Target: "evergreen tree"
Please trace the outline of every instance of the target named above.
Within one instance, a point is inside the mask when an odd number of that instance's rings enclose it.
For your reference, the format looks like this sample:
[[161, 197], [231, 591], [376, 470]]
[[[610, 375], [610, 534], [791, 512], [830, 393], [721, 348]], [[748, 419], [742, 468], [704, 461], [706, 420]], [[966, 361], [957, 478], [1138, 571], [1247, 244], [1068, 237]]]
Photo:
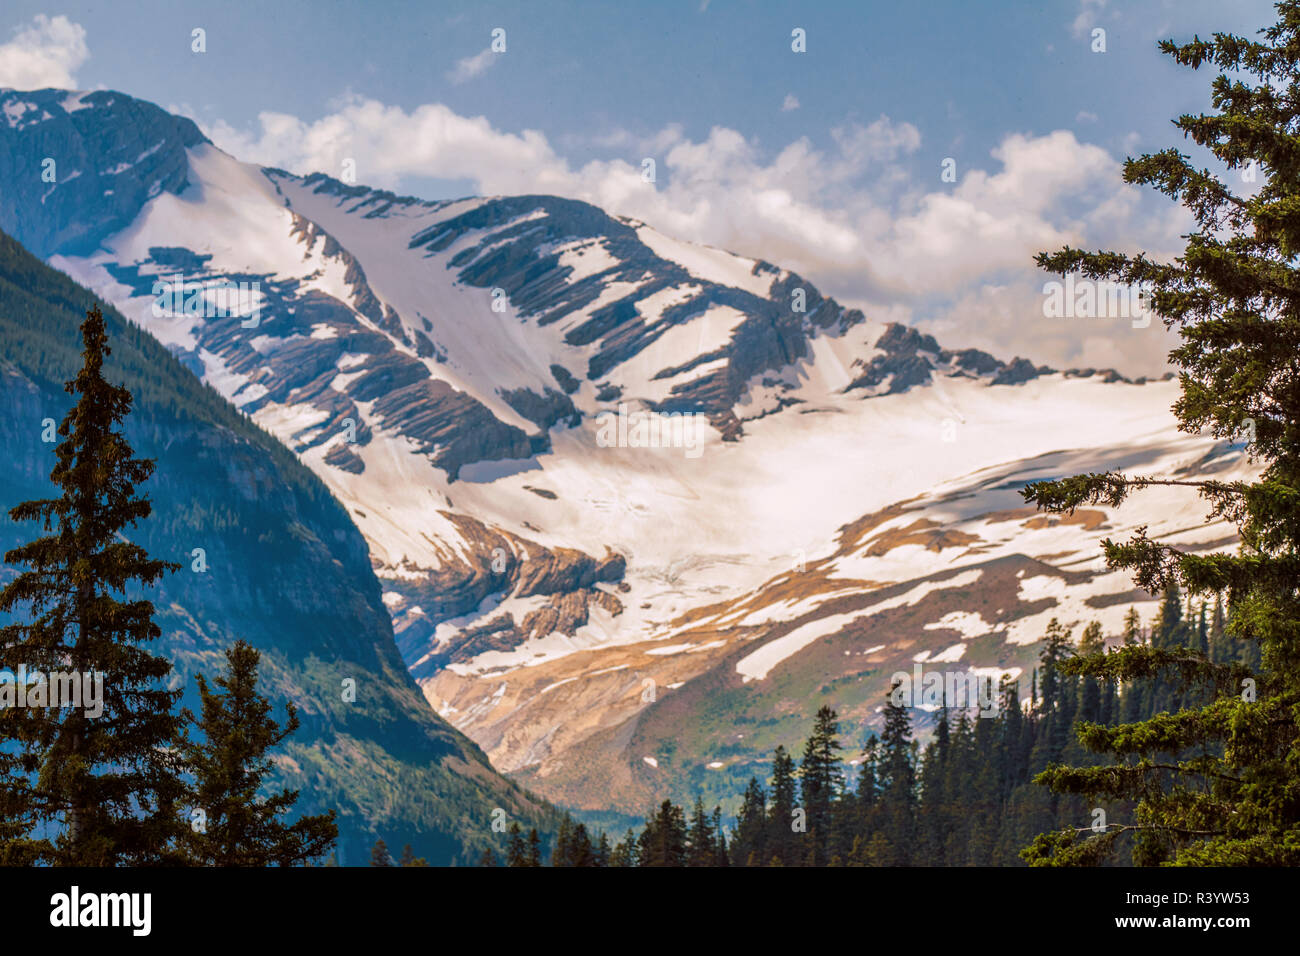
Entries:
[[527, 865], [528, 854], [526, 845], [523, 837], [522, 830], [517, 821], [512, 821], [507, 833], [506, 867], [522, 867]]
[[945, 687], [944, 703], [937, 715], [933, 740], [925, 752], [920, 775], [920, 792], [918, 812], [919, 828], [919, 859], [929, 866], [941, 866], [945, 864], [945, 846], [947, 837], [948, 793], [945, 784], [949, 766], [951, 732]]
[[[1088, 676], [1083, 679], [1080, 691], [1078, 719], [1087, 722], [1099, 722], [1101, 718], [1102, 696], [1100, 682], [1094, 677]], [[1101, 655], [1106, 648], [1100, 623], [1093, 621], [1087, 625], [1080, 638], [1078, 651], [1082, 655]]]
[[1138, 834], [1136, 863], [1280, 865], [1300, 862], [1300, 673], [1300, 366], [1300, 269], [1295, 260], [1300, 247], [1300, 189], [1294, 131], [1300, 120], [1300, 1], [1280, 0], [1277, 22], [1254, 40], [1226, 34], [1159, 46], [1179, 65], [1196, 69], [1209, 64], [1221, 71], [1211, 84], [1213, 113], [1178, 117], [1174, 126], [1230, 170], [1256, 169], [1263, 185], [1251, 196], [1236, 195], [1231, 183], [1172, 148], [1125, 163], [1125, 181], [1151, 185], [1184, 204], [1196, 221], [1181, 256], [1169, 264], [1138, 255], [1066, 249], [1038, 260], [1050, 272], [1149, 286], [1150, 308], [1182, 336], [1169, 358], [1180, 370], [1181, 395], [1173, 408], [1181, 429], [1231, 439], [1245, 432], [1248, 455], [1266, 466], [1257, 481], [1184, 480], [1100, 473], [1029, 485], [1024, 497], [1051, 512], [1068, 512], [1086, 503], [1120, 506], [1133, 491], [1156, 485], [1195, 489], [1209, 504], [1212, 518], [1233, 522], [1243, 543], [1237, 553], [1191, 553], [1138, 532], [1126, 543], [1105, 542], [1108, 565], [1131, 570], [1138, 586], [1155, 594], [1176, 586], [1194, 597], [1228, 592], [1228, 636], [1260, 655], [1253, 694], [1241, 692], [1250, 665], [1223, 663], [1179, 645], [1132, 646], [1071, 662], [1076, 673], [1127, 681], [1158, 679], [1203, 687], [1211, 702], [1115, 727], [1081, 724], [1079, 738], [1089, 749], [1116, 761], [1104, 767], [1053, 766], [1040, 779], [1059, 792], [1136, 801], [1134, 813], [1096, 837], [1080, 826], [1042, 835], [1026, 853], [1034, 863], [1089, 863], [1110, 857], [1123, 834]]
[[[949, 755], [947, 759], [942, 789], [952, 802], [943, 833], [942, 859], [950, 865], [964, 864], [968, 857], [971, 843], [971, 829], [979, 823], [973, 820], [966, 803], [974, 785], [974, 769], [977, 756], [974, 730], [969, 712], [963, 708], [959, 713], [948, 739]], [[893, 859], [888, 852], [882, 857], [879, 850], [889, 848], [887, 842], [877, 846], [873, 853], [875, 860], [868, 865], [889, 865]]]
[[629, 828], [623, 840], [616, 844], [610, 855], [609, 866], [614, 867], [633, 867], [638, 865], [638, 851], [637, 838], [633, 831]]
[[687, 827], [683, 810], [666, 799], [656, 813], [651, 816], [638, 840], [638, 864], [645, 867], [678, 867], [686, 865], [688, 840]]
[[766, 861], [766, 839], [768, 827], [766, 793], [756, 777], [751, 777], [743, 796], [732, 846], [738, 865], [750, 865], [749, 861], [751, 856], [757, 861]]
[[377, 839], [371, 850], [370, 866], [375, 867], [385, 867], [392, 866], [393, 862], [390, 854], [385, 842], [381, 837]]
[[711, 818], [706, 814], [702, 797], [697, 795], [692, 815], [688, 837], [687, 866], [696, 867], [709, 867], [714, 864], [715, 854], [714, 836]]
[[[0, 706], [0, 836], [5, 836], [2, 863], [101, 866], [174, 861], [174, 843], [184, 828], [177, 809], [185, 790], [173, 745], [183, 729], [174, 708], [180, 693], [162, 687], [171, 671], [170, 662], [145, 648], [161, 635], [148, 599], [126, 599], [135, 588], [152, 586], [177, 564], [152, 559], [127, 533], [151, 514], [150, 502], [136, 491], [153, 474], [154, 462], [136, 457], [120, 429], [133, 404], [130, 392], [105, 380], [102, 367], [110, 351], [103, 314], [94, 308], [82, 324], [83, 368], [64, 388], [76, 401], [58, 427], [57, 461], [50, 475], [60, 497], [21, 503], [8, 512], [14, 521], [39, 521], [46, 535], [6, 553], [6, 564], [27, 567], [0, 591], [0, 611], [29, 619], [0, 629], [0, 670], [72, 674], [81, 682], [102, 680], [102, 713], [99, 707]], [[28, 693], [50, 694], [51, 683], [41, 680]]]
[[828, 706], [823, 705], [816, 714], [813, 731], [806, 743], [800, 767], [800, 798], [806, 814], [812, 859], [817, 864], [828, 862], [832, 833], [832, 805], [839, 797], [843, 784], [843, 774], [838, 750], [842, 749], [837, 737], [838, 731], [837, 713]]
[[526, 861], [523, 865], [530, 867], [541, 867], [542, 863], [542, 855], [540, 838], [536, 827], [530, 829], [528, 840], [528, 844]]
[[595, 851], [585, 824], [579, 822], [574, 827], [569, 844], [567, 861], [564, 865], [575, 867], [591, 867], [596, 865]]
[[[399, 861], [399, 867], [428, 867], [428, 863], [426, 859], [422, 857], [416, 857], [410, 843], [404, 844], [402, 855]], [[494, 856], [491, 863], [484, 863], [480, 859], [480, 865], [486, 865], [495, 866], [496, 864]], [[485, 857], [490, 857], [491, 853], [490, 849], [485, 851]]]
[[786, 866], [796, 861], [795, 852], [795, 833], [793, 829], [795, 818], [795, 788], [794, 761], [779, 744], [774, 753], [769, 824], [766, 839], [769, 865], [774, 858]]
[[860, 826], [864, 827], [870, 815], [877, 805], [880, 793], [880, 738], [873, 733], [867, 737], [860, 760], [856, 794], [857, 816], [860, 821]]
[[[1001, 755], [1000, 730], [995, 718], [977, 713], [974, 723], [974, 747], [976, 759], [972, 769], [970, 790], [964, 799], [973, 822], [968, 831], [967, 852], [964, 863], [975, 866], [991, 866], [1000, 831], [1002, 795], [1001, 786], [1004, 771], [999, 761]], [[987, 700], [993, 694], [989, 688]]]
[[226, 651], [227, 671], [216, 678], [217, 691], [211, 688], [202, 674], [197, 679], [202, 712], [195, 728], [203, 734], [202, 742], [187, 741], [183, 747], [186, 768], [195, 776], [191, 796], [195, 810], [203, 814], [203, 826], [193, 825], [180, 843], [188, 863], [211, 866], [288, 866], [305, 862], [328, 852], [338, 834], [334, 813], [303, 817], [289, 825], [282, 820], [298, 800], [298, 792], [285, 789], [264, 797], [259, 796], [274, 765], [267, 754], [300, 727], [294, 704], [287, 704], [287, 720], [283, 728], [271, 717], [271, 703], [257, 691], [259, 652], [242, 640]]
[[1043, 732], [1031, 761], [1039, 767], [1060, 759], [1071, 736], [1075, 708], [1074, 681], [1063, 669], [1063, 665], [1072, 656], [1070, 630], [1061, 626], [1057, 618], [1052, 618], [1047, 627], [1043, 649], [1040, 655], [1041, 695], [1038, 712], [1043, 723]]
[[[1180, 591], [1176, 581], [1170, 581], [1165, 589], [1157, 618], [1151, 629], [1151, 646], [1162, 651], [1174, 651], [1187, 645], [1187, 636]], [[1148, 716], [1157, 713], [1178, 711], [1184, 700], [1182, 681], [1172, 680], [1162, 673], [1157, 673], [1147, 683], [1145, 711]]]
[[712, 817], [712, 828], [714, 839], [713, 843], [714, 851], [711, 865], [715, 867], [726, 867], [730, 865], [730, 858], [727, 837], [722, 821], [722, 812], [720, 806], [715, 806]]
[[604, 831], [601, 831], [597, 842], [593, 852], [593, 861], [592, 865], [598, 867], [607, 867], [611, 865], [611, 860], [612, 852], [608, 837]]
[[[1141, 719], [1145, 715], [1146, 693], [1146, 684], [1135, 680], [1123, 681], [1115, 681], [1116, 685], [1122, 689], [1120, 706], [1123, 723], [1133, 723]], [[1143, 637], [1140, 616], [1136, 609], [1131, 606], [1125, 617], [1122, 639], [1124, 648], [1143, 644]]]
[[915, 752], [913, 746], [910, 715], [906, 707], [895, 703], [893, 693], [887, 696], [884, 710], [885, 720], [881, 736], [882, 756], [881, 760], [880, 803], [881, 815], [890, 849], [889, 865], [911, 864], [915, 842], [916, 784], [915, 773]]
[[556, 844], [552, 854], [551, 865], [555, 867], [590, 867], [596, 865], [595, 850], [585, 824], [573, 821], [567, 814], [561, 821], [557, 836]]
[[569, 866], [573, 826], [572, 821], [567, 814], [561, 820], [557, 832], [555, 847], [552, 851], [550, 865], [554, 867], [562, 867]]
[[1210, 625], [1208, 637], [1210, 659], [1217, 664], [1226, 664], [1232, 660], [1232, 649], [1226, 634], [1226, 623], [1221, 595], [1216, 593], [1214, 610]]
[[1143, 639], [1140, 616], [1136, 608], [1131, 606], [1125, 616], [1122, 637], [1123, 645], [1133, 645], [1141, 643]]

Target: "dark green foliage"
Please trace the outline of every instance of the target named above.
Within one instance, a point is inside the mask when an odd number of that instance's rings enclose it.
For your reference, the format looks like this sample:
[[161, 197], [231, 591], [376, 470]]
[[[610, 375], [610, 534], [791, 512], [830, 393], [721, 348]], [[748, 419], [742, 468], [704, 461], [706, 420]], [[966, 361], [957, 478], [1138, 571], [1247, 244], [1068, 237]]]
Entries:
[[756, 778], [751, 777], [743, 796], [732, 844], [732, 852], [737, 865], [757, 865], [766, 860], [767, 812], [767, 799], [765, 791]]
[[[149, 597], [161, 635], [153, 650], [172, 660], [168, 688], [185, 688], [184, 703], [198, 711], [194, 675], [214, 675], [224, 665], [223, 650], [241, 638], [261, 651], [262, 688], [278, 710], [293, 701], [303, 714], [304, 730], [285, 741], [270, 783], [299, 791], [302, 813], [338, 812], [338, 860], [353, 865], [365, 863], [376, 831], [401, 844], [408, 841], [434, 864], [473, 863], [488, 844], [500, 855], [499, 834], [470, 822], [497, 806], [550, 839], [559, 820], [554, 809], [493, 772], [483, 752], [433, 713], [401, 661], [363, 541], [345, 510], [295, 455], [195, 377], [165, 347], [110, 308], [102, 309], [113, 350], [104, 363], [104, 377], [129, 389], [135, 401], [123, 432], [140, 457], [156, 459], [157, 470], [145, 486], [155, 511], [125, 535], [154, 557], [182, 562], [182, 572], [165, 576], [146, 594], [137, 586], [127, 597]], [[0, 474], [5, 510], [21, 500], [46, 497], [54, 445], [41, 442], [42, 418], [60, 419], [72, 404], [60, 385], [80, 370], [77, 325], [96, 302], [92, 294], [29, 254], [11, 238], [0, 232], [0, 444], [12, 453]], [[0, 553], [29, 541], [24, 525], [0, 520]], [[339, 685], [349, 677], [357, 682], [356, 701], [344, 701]], [[194, 573], [191, 550], [205, 548], [207, 572]], [[27, 617], [22, 608], [0, 613], [0, 627]], [[0, 586], [21, 569], [2, 567]], [[0, 839], [8, 834], [0, 805]], [[27, 830], [21, 820], [8, 833]]]
[[840, 764], [837, 715], [830, 707], [823, 705], [818, 711], [811, 736], [807, 740], [800, 768], [800, 797], [805, 810], [813, 864], [829, 863], [834, 826], [832, 807], [840, 795], [843, 784], [843, 775]]
[[[1083, 763], [1089, 758], [1085, 744], [1118, 731], [1116, 714], [1136, 697], [1135, 711], [1145, 719], [1150, 703], [1139, 681], [1114, 690], [1104, 667], [1120, 655], [1149, 653], [1153, 649], [1138, 636], [1128, 645], [1120, 634], [1107, 639], [1096, 623], [1085, 626], [1078, 651], [1069, 642], [1069, 632], [1053, 619], [1041, 642], [1038, 686], [1023, 698], [1017, 680], [1003, 679], [993, 708], [952, 710], [946, 704], [938, 711], [928, 745], [920, 749], [913, 737], [914, 712], [887, 696], [881, 736], [870, 735], [853, 763], [857, 779], [844, 780], [837, 714], [828, 705], [817, 714], [798, 772], [783, 745], [774, 752], [770, 793], [755, 776], [747, 783], [733, 827], [728, 831], [718, 807], [709, 813], [699, 797], [689, 813], [667, 800], [651, 814], [639, 836], [631, 831], [605, 855], [606, 836], [600, 833], [592, 866], [1024, 866], [1020, 851], [1041, 832], [1069, 825], [1091, 826], [1099, 809], [1110, 815], [1129, 811], [1132, 805], [1115, 791], [1090, 802], [1078, 796], [1054, 794], [1034, 782], [1054, 757]], [[581, 840], [571, 819], [561, 831], [566, 857]], [[1141, 629], [1132, 617], [1129, 628], [1136, 635]], [[1080, 723], [1082, 710], [1096, 717]], [[1100, 663], [1086, 663], [1101, 651]]]
[[689, 827], [686, 865], [693, 867], [708, 867], [714, 865], [716, 849], [712, 820], [706, 813], [702, 798], [697, 796]]
[[637, 843], [637, 853], [638, 865], [652, 867], [669, 867], [684, 866], [687, 861], [688, 839], [685, 815], [682, 809], [665, 800], [656, 813], [649, 817]]
[[[1125, 800], [1132, 806], [1097, 834], [1077, 825], [1037, 838], [1025, 855], [1037, 864], [1094, 864], [1129, 849], [1134, 863], [1195, 865], [1294, 864], [1300, 862], [1300, 517], [1300, 266], [1300, 154], [1294, 133], [1300, 120], [1300, 1], [1277, 2], [1278, 21], [1255, 41], [1222, 33], [1181, 45], [1165, 40], [1160, 49], [1180, 66], [1222, 70], [1211, 83], [1213, 113], [1180, 116], [1173, 125], [1230, 171], [1250, 167], [1263, 183], [1254, 195], [1236, 195], [1231, 183], [1173, 148], [1125, 162], [1125, 181], [1152, 186], [1183, 204], [1196, 220], [1181, 256], [1170, 264], [1125, 254], [1070, 249], [1037, 257], [1046, 271], [1149, 286], [1151, 307], [1182, 339], [1169, 358], [1180, 370], [1181, 395], [1173, 407], [1181, 430], [1246, 441], [1247, 452], [1265, 467], [1257, 481], [1182, 480], [1100, 473], [1029, 485], [1024, 497], [1047, 511], [1068, 512], [1085, 503], [1121, 504], [1137, 491], [1159, 485], [1188, 488], [1207, 500], [1211, 516], [1234, 524], [1243, 543], [1236, 553], [1192, 554], [1139, 532], [1126, 543], [1104, 542], [1109, 567], [1129, 569], [1140, 587], [1165, 597], [1149, 643], [1070, 662], [1074, 672], [1127, 684], [1122, 726], [1080, 725], [1078, 741], [1106, 759], [1099, 765], [1053, 764], [1039, 778], [1056, 793]], [[1203, 626], [1183, 610], [1182, 593], [1202, 602], [1215, 598], [1215, 618]], [[1227, 596], [1227, 615], [1220, 617], [1222, 594]]]
[[527, 865], [527, 847], [523, 837], [522, 829], [517, 822], [512, 822], [508, 830], [508, 837], [505, 863], [506, 867], [522, 867]]
[[151, 504], [135, 490], [153, 473], [153, 461], [136, 459], [121, 430], [132, 403], [131, 392], [104, 379], [104, 359], [110, 353], [103, 315], [94, 308], [82, 323], [83, 366], [65, 388], [76, 400], [58, 428], [57, 462], [49, 477], [61, 494], [57, 498], [24, 502], [9, 510], [14, 521], [37, 521], [45, 535], [6, 553], [5, 562], [27, 567], [0, 592], [0, 611], [21, 614], [27, 622], [9, 624], [0, 631], [0, 668], [16, 672], [20, 666], [41, 674], [70, 671], [80, 679], [97, 674], [103, 681], [102, 715], [89, 716], [89, 708], [9, 707], [0, 710], [0, 739], [11, 745], [0, 751], [0, 815], [5, 828], [4, 862], [94, 866], [168, 862], [179, 827], [177, 805], [184, 794], [178, 756], [171, 748], [182, 728], [174, 706], [180, 694], [162, 686], [171, 671], [170, 662], [145, 648], [160, 635], [151, 602], [133, 595], [137, 588], [151, 586], [176, 565], [154, 559], [124, 535], [151, 514]]
[[[402, 855], [399, 861], [399, 867], [428, 867], [428, 862], [424, 858], [415, 856], [412, 846], [408, 843], [404, 845]], [[483, 854], [480, 858], [480, 865], [496, 866], [495, 858], [489, 849], [484, 850]]]
[[597, 853], [584, 823], [575, 823], [567, 814], [561, 821], [557, 835], [556, 844], [551, 859], [551, 865], [557, 867], [590, 867], [599, 865]]
[[878, 781], [879, 794], [875, 810], [888, 834], [890, 846], [888, 859], [884, 862], [890, 865], [905, 865], [912, 862], [916, 832], [916, 755], [912, 737], [910, 712], [906, 708], [897, 704], [891, 694], [886, 698], [884, 727], [881, 736], [881, 759], [876, 769]]
[[608, 865], [615, 867], [631, 867], [639, 865], [639, 849], [636, 836], [630, 828], [624, 838], [615, 846], [611, 852]]
[[533, 867], [539, 867], [542, 865], [541, 858], [541, 843], [538, 831], [535, 827], [530, 829], [528, 841], [527, 853], [525, 859], [524, 866]]
[[764, 865], [770, 865], [773, 860], [787, 866], [795, 854], [794, 828], [796, 816], [794, 762], [782, 746], [778, 746], [774, 755], [768, 823], [765, 845]]
[[[201, 742], [187, 742], [182, 749], [186, 770], [194, 776], [190, 801], [203, 816], [202, 826], [192, 823], [180, 843], [188, 864], [218, 866], [288, 866], [307, 862], [329, 851], [338, 835], [333, 813], [303, 817], [290, 825], [281, 819], [296, 804], [298, 792], [285, 789], [261, 796], [273, 765], [267, 753], [299, 729], [297, 710], [291, 703], [287, 707], [287, 721], [282, 728], [271, 716], [271, 703], [257, 691], [259, 652], [241, 640], [226, 652], [227, 671], [216, 678], [217, 691], [210, 688], [204, 675], [197, 678], [201, 712], [195, 727], [204, 736]], [[412, 855], [410, 844], [406, 845], [403, 866]]]

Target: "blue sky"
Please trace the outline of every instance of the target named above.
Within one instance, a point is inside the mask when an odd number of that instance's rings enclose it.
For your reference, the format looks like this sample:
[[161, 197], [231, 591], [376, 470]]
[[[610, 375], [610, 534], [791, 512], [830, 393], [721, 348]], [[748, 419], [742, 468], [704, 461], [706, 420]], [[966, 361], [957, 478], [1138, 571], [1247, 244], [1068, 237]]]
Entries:
[[[1155, 49], [1156, 39], [1224, 30], [1249, 34], [1271, 21], [1271, 5], [1253, 0], [1059, 0], [1052, 2], [783, 3], [728, 0], [612, 3], [246, 2], [49, 3], [7, 0], [0, 19], [0, 85], [70, 85], [121, 90], [195, 117], [220, 146], [247, 160], [338, 174], [343, 159], [355, 160], [359, 181], [429, 197], [532, 191], [575, 195], [685, 238], [717, 244], [797, 269], [825, 290], [885, 318], [916, 322], [955, 346], [976, 345], [1062, 365], [1116, 365], [1130, 372], [1158, 372], [1168, 343], [1159, 329], [1045, 324], [1037, 313], [1042, 280], [1028, 259], [1039, 246], [1071, 241], [1176, 252], [1181, 221], [1168, 201], [1121, 187], [1117, 167], [1124, 157], [1173, 143], [1170, 117], [1205, 108], [1208, 78], [1175, 67]], [[656, 182], [647, 187], [638, 175], [646, 158], [656, 162]], [[191, 30], [206, 30], [206, 53], [191, 51]], [[791, 30], [806, 30], [806, 53], [792, 52]], [[957, 183], [939, 178], [945, 157], [956, 161]], [[505, 53], [488, 49], [496, 28], [505, 30]], [[1093, 52], [1092, 29], [1105, 29], [1105, 53]]]

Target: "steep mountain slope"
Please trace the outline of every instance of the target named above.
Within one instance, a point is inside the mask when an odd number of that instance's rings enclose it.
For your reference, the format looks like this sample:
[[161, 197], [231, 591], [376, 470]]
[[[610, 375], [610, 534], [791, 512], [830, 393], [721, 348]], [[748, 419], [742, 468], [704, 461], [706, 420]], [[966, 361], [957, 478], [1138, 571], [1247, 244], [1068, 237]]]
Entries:
[[[287, 744], [278, 769], [281, 782], [302, 790], [300, 807], [305, 813], [334, 808], [340, 813], [340, 860], [361, 863], [377, 832], [390, 841], [409, 841], [436, 862], [469, 861], [494, 840], [491, 827], [493, 809], [547, 826], [550, 810], [493, 771], [480, 749], [431, 713], [400, 660], [362, 538], [326, 489], [283, 448], [200, 383], [146, 333], [108, 312], [112, 348], [109, 376], [128, 385], [137, 399], [127, 432], [138, 453], [158, 460], [158, 471], [146, 488], [156, 513], [139, 531], [141, 541], [153, 554], [185, 565], [152, 593], [164, 637], [160, 648], [173, 660], [192, 695], [194, 673], [220, 670], [223, 649], [242, 637], [262, 650], [264, 685], [279, 709], [290, 699], [300, 708], [303, 726]], [[54, 445], [43, 440], [48, 420], [60, 421], [70, 399], [61, 387], [79, 364], [77, 328], [93, 297], [0, 233], [0, 435], [7, 458], [0, 470], [0, 506], [49, 495]], [[31, 536], [35, 529], [5, 519], [0, 522], [0, 553]], [[355, 702], [345, 699], [343, 681], [355, 682]]]
[[[1022, 670], [1048, 617], [1115, 626], [1128, 606], [1151, 600], [1097, 566], [1098, 542], [1133, 522], [1100, 510], [1067, 522], [1026, 513], [1013, 490], [1032, 478], [1089, 467], [1240, 469], [1239, 450], [1176, 433], [1170, 411], [1174, 382], [1130, 382], [1113, 372], [1056, 370], [945, 347], [915, 329], [878, 323], [821, 295], [807, 280], [769, 264], [674, 240], [643, 224], [570, 200], [535, 195], [435, 202], [240, 163], [211, 145], [184, 138], [185, 184], [160, 191], [96, 248], [53, 248], [49, 261], [117, 304], [205, 380], [293, 449], [347, 507], [366, 539], [404, 659], [433, 707], [483, 746], [498, 769], [521, 775], [539, 792], [579, 807], [640, 810], [654, 797], [730, 791], [775, 742], [796, 740], [817, 704], [830, 699], [855, 722], [872, 720], [895, 665], [921, 663], [986, 675]], [[1229, 529], [1203, 526], [1199, 510], [1153, 497], [1153, 531], [1204, 548], [1226, 539]], [[0, 128], [0, 151], [31, 156], [38, 123]], [[57, 114], [55, 93], [8, 93], [1, 100]], [[79, 134], [93, 143], [108, 135], [87, 118]]]

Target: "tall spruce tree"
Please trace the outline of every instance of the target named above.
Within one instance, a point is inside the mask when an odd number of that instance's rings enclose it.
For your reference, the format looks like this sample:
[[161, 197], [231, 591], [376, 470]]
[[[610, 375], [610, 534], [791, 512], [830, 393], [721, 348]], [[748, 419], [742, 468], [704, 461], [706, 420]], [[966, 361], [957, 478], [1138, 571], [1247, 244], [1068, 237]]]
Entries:
[[616, 844], [611, 852], [608, 865], [612, 867], [634, 867], [638, 865], [638, 858], [637, 837], [629, 827], [623, 840]]
[[743, 795], [732, 846], [737, 866], [760, 866], [765, 864], [768, 858], [765, 854], [767, 829], [767, 798], [764, 789], [755, 777], [751, 777]]
[[686, 865], [692, 867], [709, 867], [714, 865], [716, 849], [714, 839], [715, 839], [711, 817], [706, 813], [702, 797], [697, 795], [692, 814], [688, 834], [688, 844]]
[[838, 719], [836, 711], [824, 704], [816, 714], [812, 733], [806, 743], [800, 766], [800, 798], [806, 814], [813, 862], [818, 865], [829, 862], [833, 829], [832, 808], [843, 787], [843, 774], [839, 752], [842, 748], [838, 740]]
[[768, 856], [763, 865], [769, 865], [775, 861], [786, 866], [797, 864], [794, 824], [795, 820], [795, 797], [796, 787], [794, 763], [782, 744], [774, 751], [769, 823], [766, 839], [766, 851]]
[[638, 865], [645, 867], [678, 867], [686, 865], [688, 848], [688, 830], [683, 810], [668, 800], [664, 800], [657, 812], [648, 818], [644, 829], [638, 840]]
[[942, 706], [937, 714], [932, 742], [925, 752], [920, 775], [919, 832], [918, 856], [926, 865], [940, 866], [945, 864], [944, 846], [948, 830], [948, 796], [945, 785], [949, 762], [951, 732], [945, 687]]
[[714, 851], [712, 865], [716, 867], [726, 867], [731, 865], [727, 834], [723, 824], [721, 807], [715, 805], [712, 816], [712, 828], [714, 839], [713, 843]]
[[[1130, 569], [1138, 586], [1156, 594], [1175, 584], [1197, 598], [1226, 591], [1229, 605], [1228, 638], [1260, 653], [1258, 674], [1182, 647], [1127, 646], [1112, 654], [1078, 658], [1069, 664], [1078, 673], [1128, 681], [1165, 677], [1204, 685], [1210, 703], [1120, 726], [1080, 725], [1079, 738], [1090, 750], [1113, 757], [1115, 765], [1095, 768], [1052, 766], [1040, 779], [1058, 791], [1137, 801], [1134, 815], [1095, 837], [1084, 826], [1041, 835], [1025, 853], [1033, 863], [1090, 863], [1108, 857], [1125, 834], [1140, 834], [1138, 862], [1227, 865], [1300, 863], [1300, 634], [1300, 285], [1300, 139], [1300, 1], [1277, 2], [1278, 21], [1253, 40], [1223, 33], [1181, 44], [1163, 40], [1159, 48], [1179, 65], [1197, 70], [1210, 64], [1220, 72], [1211, 83], [1212, 113], [1180, 116], [1174, 123], [1187, 139], [1209, 152], [1229, 176], [1195, 165], [1175, 147], [1125, 162], [1124, 180], [1152, 186], [1183, 204], [1196, 220], [1181, 256], [1168, 264], [1140, 255], [1066, 249], [1037, 259], [1049, 272], [1149, 286], [1151, 309], [1182, 337], [1169, 359], [1179, 368], [1181, 395], [1173, 407], [1181, 429], [1228, 439], [1245, 438], [1248, 455], [1265, 467], [1257, 481], [1186, 480], [1100, 472], [1027, 486], [1024, 497], [1051, 512], [1069, 512], [1087, 502], [1119, 507], [1132, 493], [1157, 484], [1186, 488], [1203, 496], [1213, 516], [1234, 523], [1242, 541], [1237, 553], [1193, 554], [1147, 536], [1143, 528], [1127, 543], [1104, 542], [1109, 567]], [[1233, 180], [1259, 182], [1257, 190], [1239, 189]]]
[[522, 867], [527, 865], [527, 850], [522, 831], [517, 821], [512, 821], [508, 831], [506, 862], [506, 867]]
[[612, 849], [607, 834], [602, 830], [594, 847], [592, 865], [598, 867], [607, 867], [611, 865]]
[[542, 867], [542, 853], [540, 836], [536, 828], [532, 827], [529, 832], [526, 860], [522, 865], [529, 867]]
[[[227, 670], [215, 679], [216, 691], [201, 674], [197, 678], [201, 708], [195, 729], [203, 735], [201, 741], [187, 741], [183, 748], [186, 768], [194, 774], [192, 804], [202, 814], [203, 826], [192, 825], [181, 842], [187, 861], [195, 865], [256, 867], [299, 865], [329, 852], [338, 834], [334, 813], [302, 817], [290, 825], [282, 819], [295, 805], [299, 792], [286, 789], [263, 796], [262, 791], [273, 765], [267, 754], [300, 727], [295, 706], [287, 704], [287, 720], [282, 728], [271, 716], [272, 705], [257, 689], [260, 652], [241, 639], [226, 651]], [[404, 854], [402, 865], [410, 865]]]
[[[27, 567], [0, 592], [0, 610], [22, 619], [0, 630], [0, 669], [41, 674], [69, 672], [81, 680], [103, 679], [102, 713], [93, 717], [90, 707], [0, 707], [0, 819], [5, 821], [4, 863], [98, 866], [168, 862], [183, 825], [177, 809], [184, 790], [174, 745], [182, 726], [174, 707], [181, 692], [164, 689], [172, 664], [146, 647], [160, 636], [152, 604], [139, 593], [179, 565], [154, 559], [129, 539], [129, 532], [152, 513], [149, 501], [136, 490], [153, 474], [154, 462], [136, 457], [121, 428], [132, 407], [131, 392], [106, 380], [103, 366], [110, 352], [103, 313], [94, 308], [81, 325], [83, 367], [64, 388], [76, 401], [58, 427], [57, 461], [50, 475], [59, 497], [22, 503], [9, 510], [13, 521], [39, 521], [46, 535], [6, 553], [5, 563]], [[36, 686], [52, 689], [43, 678]]]
[[885, 862], [891, 865], [907, 865], [914, 862], [916, 822], [916, 756], [912, 738], [911, 721], [908, 709], [895, 701], [892, 691], [887, 697], [884, 712], [885, 718], [881, 736], [882, 757], [880, 767], [880, 816], [890, 848], [890, 857]]

